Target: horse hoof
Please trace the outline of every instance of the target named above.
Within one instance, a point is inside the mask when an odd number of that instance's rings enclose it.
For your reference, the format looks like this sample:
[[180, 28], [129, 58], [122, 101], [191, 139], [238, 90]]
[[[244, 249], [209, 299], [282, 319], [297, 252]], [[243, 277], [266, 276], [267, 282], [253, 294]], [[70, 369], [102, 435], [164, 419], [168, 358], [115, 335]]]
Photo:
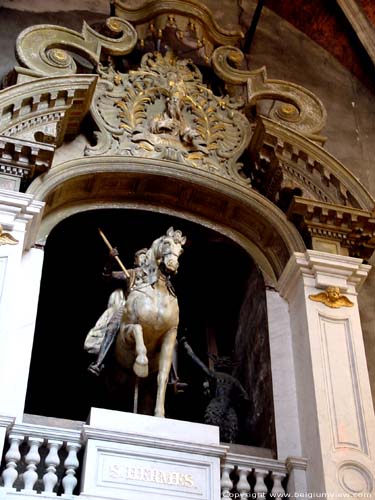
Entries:
[[146, 357], [146, 363], [143, 359], [141, 360], [136, 359], [136, 360], [133, 366], [134, 373], [139, 377], [142, 378], [144, 378], [148, 376], [149, 369], [148, 368], [148, 362]]

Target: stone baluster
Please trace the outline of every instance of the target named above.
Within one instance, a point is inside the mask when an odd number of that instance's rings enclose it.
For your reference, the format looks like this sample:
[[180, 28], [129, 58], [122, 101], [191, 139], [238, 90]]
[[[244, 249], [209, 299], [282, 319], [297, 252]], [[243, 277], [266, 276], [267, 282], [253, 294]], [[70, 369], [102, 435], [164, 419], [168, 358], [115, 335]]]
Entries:
[[58, 451], [62, 445], [62, 441], [48, 440], [48, 447], [49, 451], [45, 461], [46, 471], [43, 477], [44, 492], [52, 492], [58, 481], [58, 477], [56, 473], [56, 468], [60, 462]]
[[256, 482], [254, 488], [254, 492], [257, 496], [257, 498], [261, 498], [265, 499], [268, 492], [268, 490], [264, 480], [265, 478], [268, 474], [268, 470], [263, 469], [259, 469], [255, 468], [254, 471]]
[[280, 498], [284, 497], [285, 493], [285, 491], [281, 483], [284, 478], [286, 477], [286, 473], [276, 472], [272, 472], [273, 483], [272, 492], [271, 490], [272, 495], [272, 498]]
[[72, 495], [75, 488], [77, 484], [77, 480], [75, 476], [76, 470], [79, 466], [79, 462], [77, 456], [77, 454], [80, 448], [80, 444], [76, 443], [68, 442], [67, 444], [68, 456], [64, 462], [64, 466], [66, 470], [66, 474], [62, 481], [64, 492], [64, 494]]
[[233, 487], [233, 482], [230, 477], [230, 474], [233, 469], [233, 467], [226, 464], [222, 467], [221, 486], [221, 498], [224, 499], [230, 498], [230, 493]]
[[37, 438], [29, 437], [28, 440], [30, 444], [30, 448], [29, 451], [25, 457], [26, 466], [26, 470], [23, 474], [24, 488], [26, 490], [33, 490], [35, 484], [38, 479], [38, 475], [36, 471], [38, 463], [40, 462], [39, 447], [45, 441], [41, 438]]
[[5, 456], [6, 466], [2, 474], [3, 479], [5, 488], [12, 488], [18, 476], [17, 466], [20, 460], [21, 456], [19, 449], [20, 444], [24, 441], [24, 436], [21, 435], [11, 434], [9, 435], [10, 447]]
[[248, 498], [249, 498], [249, 492], [250, 494], [251, 488], [248, 479], [249, 469], [240, 467], [238, 470], [239, 480], [237, 484], [237, 490], [240, 495], [240, 499], [242, 500]]

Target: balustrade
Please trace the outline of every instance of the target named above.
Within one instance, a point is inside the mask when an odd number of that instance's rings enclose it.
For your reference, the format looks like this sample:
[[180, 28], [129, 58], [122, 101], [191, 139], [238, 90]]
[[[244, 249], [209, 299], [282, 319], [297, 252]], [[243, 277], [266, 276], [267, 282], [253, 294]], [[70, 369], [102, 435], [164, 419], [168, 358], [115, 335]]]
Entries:
[[81, 431], [28, 424], [15, 424], [8, 435], [9, 447], [4, 457], [5, 465], [1, 475], [0, 486], [15, 491], [22, 491], [26, 493], [40, 493], [56, 495], [72, 495], [77, 483], [76, 472], [80, 465], [77, 454], [81, 447]]
[[[78, 454], [84, 440], [82, 429], [59, 428], [30, 424], [15, 424], [9, 429], [7, 450], [3, 458], [0, 486], [12, 493], [21, 492], [28, 494], [41, 493], [54, 496], [58, 495], [71, 496], [79, 495], [77, 474], [81, 465], [79, 461]], [[286, 492], [285, 487], [287, 472], [287, 468], [284, 462], [271, 459], [229, 452], [222, 464], [221, 485], [221, 499], [236, 498], [242, 500], [250, 498], [268, 499], [284, 497]]]
[[281, 498], [285, 496], [286, 491], [283, 485], [287, 475], [287, 470], [284, 462], [279, 461], [266, 458], [261, 458], [244, 455], [229, 453], [222, 465], [221, 494], [221, 499], [235, 498], [241, 500], [251, 498], [265, 499], [272, 498]]

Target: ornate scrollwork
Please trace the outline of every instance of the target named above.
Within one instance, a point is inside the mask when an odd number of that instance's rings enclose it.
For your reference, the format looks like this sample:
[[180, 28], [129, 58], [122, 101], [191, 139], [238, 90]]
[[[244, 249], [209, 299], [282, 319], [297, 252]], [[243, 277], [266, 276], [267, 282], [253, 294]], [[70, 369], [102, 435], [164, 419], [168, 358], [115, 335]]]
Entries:
[[186, 42], [189, 46], [194, 45], [197, 55], [201, 52], [208, 63], [215, 47], [219, 45], [233, 45], [245, 36], [241, 31], [225, 29], [216, 22], [212, 13], [200, 0], [162, 0], [153, 0], [132, 6], [129, 1], [119, 0], [112, 0], [116, 15], [133, 23], [137, 31], [141, 47], [147, 38], [152, 37], [162, 40], [165, 30], [171, 29], [175, 31], [176, 38], [181, 42]]
[[135, 30], [128, 21], [118, 18], [112, 17], [107, 19], [106, 26], [114, 35], [122, 35], [117, 38], [109, 38], [95, 31], [84, 22], [81, 34], [75, 31], [63, 27], [51, 25], [38, 25], [26, 29], [19, 35], [16, 45], [16, 51], [19, 61], [26, 67], [32, 70], [36, 76], [54, 76], [71, 74], [75, 73], [77, 68], [74, 59], [68, 52], [72, 52], [84, 57], [96, 67], [100, 61], [101, 53], [116, 55], [125, 55], [132, 51], [137, 41], [137, 35]]
[[225, 81], [234, 85], [240, 85], [247, 84], [247, 100], [250, 107], [254, 106], [257, 102], [263, 99], [273, 99], [279, 102], [269, 117], [299, 132], [312, 139], [322, 142], [323, 138], [318, 135], [326, 123], [326, 111], [323, 104], [313, 93], [298, 85], [285, 81], [273, 79], [268, 79], [265, 67], [252, 71], [238, 69], [244, 58], [243, 53], [237, 48], [230, 46], [222, 46], [215, 49], [212, 58], [212, 65], [217, 75]]
[[189, 60], [179, 60], [171, 52], [163, 56], [159, 53], [149, 53], [143, 56], [139, 69], [128, 74], [119, 73], [110, 68], [102, 71], [102, 79], [98, 85], [92, 108], [93, 115], [101, 131], [98, 135], [98, 143], [96, 147], [87, 149], [86, 154], [115, 154], [173, 160], [223, 176], [247, 185], [249, 181], [239, 173], [242, 166], [237, 161], [250, 140], [250, 124], [244, 115], [239, 110], [243, 105], [243, 99], [233, 99], [228, 96], [216, 96], [202, 81], [202, 75], [196, 66]]

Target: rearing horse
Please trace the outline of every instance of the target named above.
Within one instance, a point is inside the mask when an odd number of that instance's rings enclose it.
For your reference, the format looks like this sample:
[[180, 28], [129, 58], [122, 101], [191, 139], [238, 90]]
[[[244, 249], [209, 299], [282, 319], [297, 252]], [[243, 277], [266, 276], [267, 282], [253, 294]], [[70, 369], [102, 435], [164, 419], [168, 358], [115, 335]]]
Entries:
[[186, 241], [186, 237], [182, 236], [181, 231], [169, 228], [166, 235], [155, 240], [146, 255], [146, 261], [143, 267], [144, 277], [131, 289], [126, 301], [119, 334], [116, 339], [115, 350], [115, 356], [118, 362], [126, 369], [132, 369], [138, 377], [147, 377], [149, 373], [158, 371], [156, 404], [154, 412], [155, 416], [164, 417], [164, 407], [166, 388], [169, 374], [171, 367], [179, 320], [179, 310], [177, 298], [169, 282], [169, 276], [176, 273], [179, 265], [178, 259], [182, 252], [182, 247]]

